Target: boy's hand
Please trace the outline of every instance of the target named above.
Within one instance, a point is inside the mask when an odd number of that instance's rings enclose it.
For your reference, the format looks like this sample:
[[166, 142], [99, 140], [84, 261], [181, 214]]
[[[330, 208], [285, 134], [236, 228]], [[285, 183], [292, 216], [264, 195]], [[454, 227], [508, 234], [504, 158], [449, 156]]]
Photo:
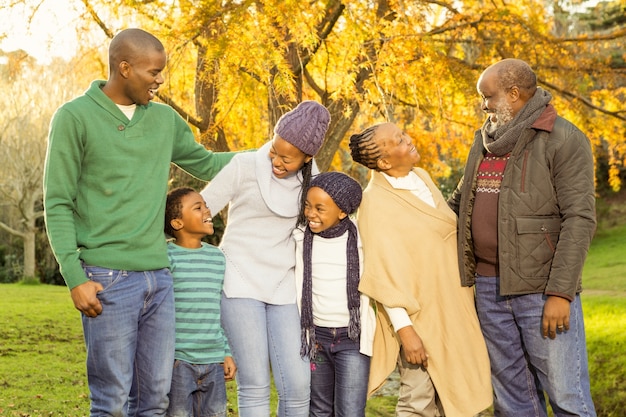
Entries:
[[400, 338], [405, 357], [408, 363], [422, 366], [427, 369], [428, 363], [428, 356], [422, 343], [421, 339], [412, 326], [407, 326], [398, 330], [397, 333]]
[[224, 359], [223, 367], [224, 369], [224, 376], [226, 381], [232, 381], [235, 376], [237, 368], [235, 363], [232, 357], [228, 356], [227, 355]]

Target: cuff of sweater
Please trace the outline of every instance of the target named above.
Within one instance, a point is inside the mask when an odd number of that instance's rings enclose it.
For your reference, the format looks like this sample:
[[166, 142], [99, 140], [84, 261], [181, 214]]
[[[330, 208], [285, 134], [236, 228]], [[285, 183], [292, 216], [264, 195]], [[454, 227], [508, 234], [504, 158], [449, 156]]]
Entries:
[[545, 293], [546, 296], [555, 296], [566, 299], [567, 300], [571, 303], [574, 299], [575, 298], [567, 294], [563, 293], [547, 291]]
[[407, 326], [412, 326], [412, 323], [407, 312], [405, 308], [399, 307], [393, 307], [383, 306], [388, 315], [393, 327], [396, 332], [400, 329]]

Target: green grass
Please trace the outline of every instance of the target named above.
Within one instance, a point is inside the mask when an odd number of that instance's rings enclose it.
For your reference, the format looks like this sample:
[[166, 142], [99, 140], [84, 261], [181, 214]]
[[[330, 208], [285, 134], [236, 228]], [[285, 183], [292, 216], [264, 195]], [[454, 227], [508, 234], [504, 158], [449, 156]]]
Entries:
[[[88, 415], [89, 404], [84, 362], [85, 354], [79, 313], [75, 310], [65, 287], [40, 285], [0, 284], [0, 417], [80, 417]], [[626, 309], [626, 226], [622, 225], [598, 233], [594, 239], [584, 271], [584, 291], [582, 296], [586, 327], [593, 399], [600, 417], [623, 417], [626, 409]], [[373, 397], [368, 402], [367, 413], [369, 417], [393, 416], [395, 397]], [[235, 382], [230, 382], [228, 386], [230, 416], [237, 416]], [[276, 404], [275, 391], [271, 403]]]
[[626, 291], [626, 223], [610, 229], [598, 231], [594, 239], [590, 248], [583, 272], [583, 284], [584, 288], [583, 295], [605, 293], [613, 293], [624, 296]]
[[598, 416], [623, 417], [626, 412], [626, 351], [626, 294], [619, 296], [586, 296], [583, 300], [589, 362], [589, 369], [591, 377], [592, 395], [598, 412]]
[[25, 417], [36, 416], [63, 416], [70, 417], [86, 415], [89, 404], [84, 362], [85, 355], [79, 314], [74, 309], [66, 287], [38, 285], [1, 284], [0, 292], [0, 415]]

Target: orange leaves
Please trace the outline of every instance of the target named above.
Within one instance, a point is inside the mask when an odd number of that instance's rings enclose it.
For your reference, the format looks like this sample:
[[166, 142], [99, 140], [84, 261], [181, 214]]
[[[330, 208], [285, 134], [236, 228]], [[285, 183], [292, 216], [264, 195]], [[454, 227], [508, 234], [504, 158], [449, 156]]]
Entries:
[[383, 0], [321, 0], [304, 2], [299, 0], [229, 0], [173, 1], [166, 0], [113, 2], [90, 0], [94, 15], [104, 19], [104, 28], [131, 25], [149, 27], [165, 42], [169, 57], [166, 86], [161, 90], [184, 111], [207, 143], [214, 143], [218, 134], [231, 149], [257, 147], [270, 138], [273, 122], [288, 108], [302, 99], [316, 99], [331, 108], [332, 122], [319, 166], [346, 165], [345, 143], [348, 135], [371, 124], [389, 119], [406, 128], [419, 143], [425, 167], [442, 176], [458, 174], [475, 130], [485, 118], [479, 107], [475, 83], [483, 69], [501, 58], [514, 57], [526, 60], [536, 72], [542, 85], [553, 93], [557, 110], [589, 135], [614, 189], [624, 175], [623, 161], [624, 155], [626, 84], [623, 43], [626, 31], [618, 25], [611, 28], [606, 9], [593, 10], [588, 16], [576, 15], [554, 3], [547, 9], [543, 0], [439, 2]]

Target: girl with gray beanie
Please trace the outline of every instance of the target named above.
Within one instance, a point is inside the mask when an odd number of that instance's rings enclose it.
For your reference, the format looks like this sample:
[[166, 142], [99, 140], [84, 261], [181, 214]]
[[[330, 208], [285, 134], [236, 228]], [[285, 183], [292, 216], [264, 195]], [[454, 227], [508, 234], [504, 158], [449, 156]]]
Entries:
[[[201, 193], [212, 213], [218, 213], [228, 204], [228, 221], [220, 246], [226, 257], [226, 266], [221, 305], [222, 326], [228, 339], [233, 357], [238, 367], [237, 382], [239, 417], [268, 417], [269, 415], [307, 417], [309, 413], [310, 383], [310, 367], [308, 361], [300, 357], [300, 322], [296, 301], [295, 278], [295, 243], [291, 238], [291, 233], [297, 223], [303, 223], [303, 217], [299, 217], [303, 191], [307, 189], [311, 176], [318, 172], [313, 159], [321, 147], [330, 121], [330, 114], [325, 107], [315, 101], [305, 101], [280, 118], [274, 129], [274, 137], [255, 152], [238, 153]], [[270, 413], [270, 368], [273, 375], [279, 399], [277, 413]]]
[[307, 220], [307, 227], [295, 229], [293, 235], [296, 245], [296, 288], [298, 292], [297, 300], [301, 313], [301, 355], [311, 361], [311, 396], [310, 417], [348, 416], [353, 417], [365, 417], [368, 381], [375, 323], [375, 314], [368, 297], [359, 293], [358, 288], [362, 263], [361, 247], [355, 222], [349, 217], [359, 206], [362, 196], [361, 186], [348, 175], [338, 172], [327, 172], [313, 178], [307, 193], [303, 212]]

